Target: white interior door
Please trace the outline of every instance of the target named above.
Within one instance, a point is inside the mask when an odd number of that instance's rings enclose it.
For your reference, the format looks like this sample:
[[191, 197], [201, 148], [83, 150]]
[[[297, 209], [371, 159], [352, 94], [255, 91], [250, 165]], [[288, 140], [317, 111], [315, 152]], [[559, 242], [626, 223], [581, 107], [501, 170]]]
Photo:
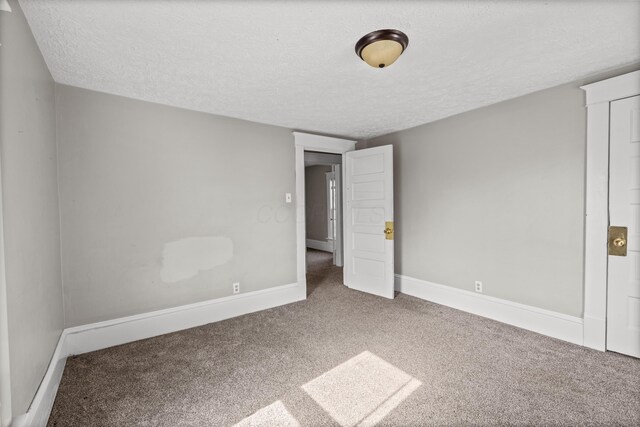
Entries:
[[609, 350], [640, 357], [640, 95], [610, 103], [610, 162], [609, 205], [610, 225], [628, 227], [626, 242], [627, 256], [609, 255], [608, 273], [607, 332], [606, 345]]
[[385, 233], [388, 224], [393, 231], [393, 153], [391, 145], [346, 152], [344, 208], [344, 271], [345, 285], [354, 289], [389, 298], [394, 298], [394, 246], [393, 233]]

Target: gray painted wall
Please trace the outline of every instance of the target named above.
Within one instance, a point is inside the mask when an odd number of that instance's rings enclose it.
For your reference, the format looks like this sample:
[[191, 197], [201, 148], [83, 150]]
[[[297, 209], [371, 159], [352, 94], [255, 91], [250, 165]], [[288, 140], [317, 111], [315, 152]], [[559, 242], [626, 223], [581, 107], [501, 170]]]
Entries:
[[295, 193], [294, 146], [291, 130], [226, 118], [59, 85], [56, 94], [58, 122], [59, 168], [66, 326], [74, 326], [232, 295], [232, 282], [240, 282], [242, 293], [296, 282], [295, 225], [295, 204], [285, 204], [285, 192]]
[[326, 173], [332, 170], [331, 166], [319, 165], [314, 166], [309, 166], [305, 168], [305, 193], [306, 215], [306, 238], [326, 242], [328, 233], [327, 204]]
[[574, 84], [550, 89], [469, 112], [358, 144], [358, 148], [394, 144], [396, 252], [396, 273], [471, 291], [475, 280], [483, 281], [484, 294], [580, 317], [583, 304], [583, 237], [585, 140], [586, 118], [583, 92]]
[[63, 311], [60, 254], [54, 83], [17, 1], [9, 1], [13, 12], [0, 12], [0, 92], [3, 96], [0, 111], [0, 145], [3, 222], [4, 233], [10, 372], [13, 417], [25, 413], [45, 373], [63, 327]]

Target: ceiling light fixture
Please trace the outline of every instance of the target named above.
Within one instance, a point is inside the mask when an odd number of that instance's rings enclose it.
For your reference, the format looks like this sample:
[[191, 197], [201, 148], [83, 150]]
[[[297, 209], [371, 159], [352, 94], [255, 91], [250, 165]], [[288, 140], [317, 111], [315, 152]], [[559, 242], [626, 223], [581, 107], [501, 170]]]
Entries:
[[370, 33], [364, 36], [356, 43], [355, 48], [357, 54], [361, 59], [374, 68], [383, 68], [393, 64], [408, 46], [408, 36], [399, 30], [391, 29], [382, 29]]

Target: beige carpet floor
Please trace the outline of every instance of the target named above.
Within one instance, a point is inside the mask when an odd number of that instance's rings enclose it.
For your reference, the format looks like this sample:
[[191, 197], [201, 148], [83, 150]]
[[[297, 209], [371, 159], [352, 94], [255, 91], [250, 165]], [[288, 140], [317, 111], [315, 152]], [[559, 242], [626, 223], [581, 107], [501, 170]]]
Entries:
[[599, 352], [400, 294], [392, 301], [347, 289], [341, 285], [341, 269], [332, 266], [329, 254], [309, 251], [309, 300], [196, 328], [69, 358], [49, 422], [49, 426], [317, 426], [360, 425], [398, 426], [453, 425], [640, 425], [640, 360], [613, 353]]

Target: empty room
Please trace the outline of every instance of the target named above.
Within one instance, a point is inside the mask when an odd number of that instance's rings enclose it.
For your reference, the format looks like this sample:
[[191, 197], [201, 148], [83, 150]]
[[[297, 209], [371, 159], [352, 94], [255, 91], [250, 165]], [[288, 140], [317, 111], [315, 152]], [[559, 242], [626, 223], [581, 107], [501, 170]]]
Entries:
[[346, 426], [640, 425], [640, 0], [454, 0], [446, 1], [224, 0], [0, 0], [0, 427], [171, 426]]

